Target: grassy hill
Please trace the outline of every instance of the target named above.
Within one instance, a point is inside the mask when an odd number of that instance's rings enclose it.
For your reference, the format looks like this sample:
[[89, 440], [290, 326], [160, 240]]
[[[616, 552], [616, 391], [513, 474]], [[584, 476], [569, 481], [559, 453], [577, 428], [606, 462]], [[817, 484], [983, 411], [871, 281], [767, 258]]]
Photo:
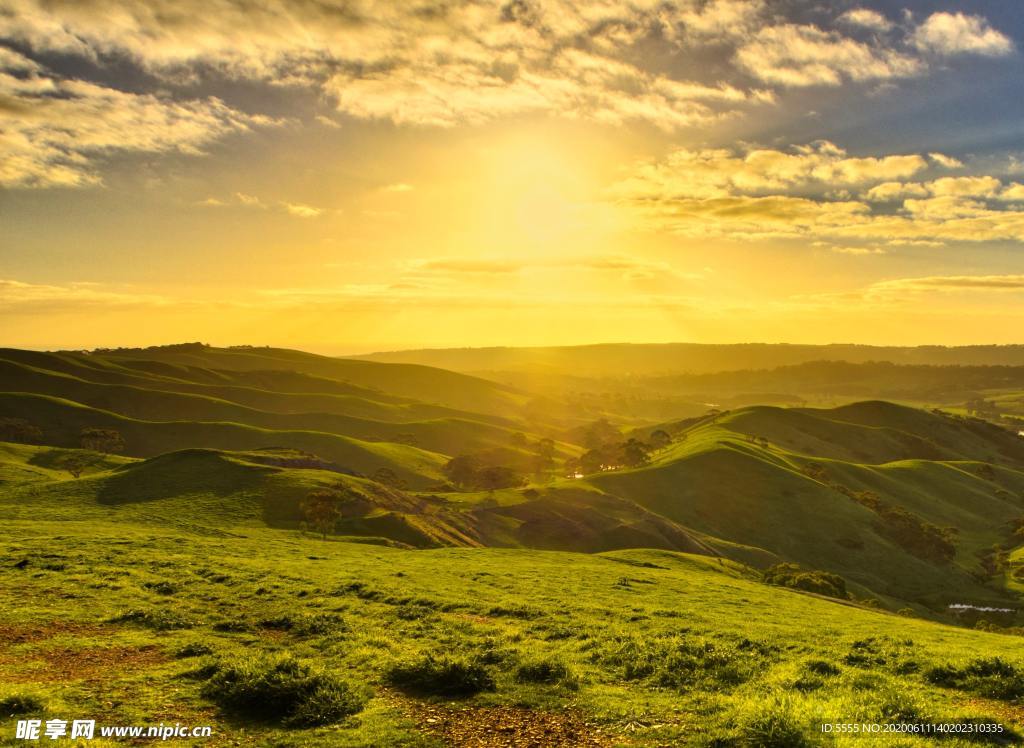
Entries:
[[98, 409], [114, 411], [129, 418], [152, 421], [207, 421], [230, 422], [271, 430], [288, 431], [316, 431], [345, 435], [372, 441], [398, 441], [405, 439], [432, 451], [453, 453], [466, 449], [479, 449], [508, 445], [511, 429], [480, 419], [473, 414], [447, 410], [444, 417], [405, 421], [393, 420], [396, 413], [388, 413], [389, 419], [376, 419], [335, 412], [280, 412], [255, 408], [220, 397], [155, 389], [138, 385], [114, 384], [90, 382], [74, 376], [0, 360], [0, 391], [21, 392], [54, 396]]
[[121, 349], [101, 354], [111, 363], [126, 366], [138, 361], [154, 362], [234, 372], [290, 372], [337, 381], [430, 403], [435, 403], [470, 411], [504, 414], [519, 407], [527, 400], [527, 396], [511, 388], [486, 380], [432, 367], [413, 364], [382, 364], [373, 362], [333, 358], [288, 349], [260, 348], [217, 349], [196, 344], [136, 350]]
[[942, 746], [1012, 745], [1024, 737], [1019, 698], [1024, 670], [1024, 639], [895, 616], [761, 583], [739, 564], [674, 552], [641, 550], [596, 554], [469, 548], [412, 551], [288, 533], [242, 524], [231, 528], [129, 520], [118, 507], [105, 519], [53, 521], [40, 515], [6, 519], [0, 527], [0, 586], [18, 591], [17, 605], [1, 608], [0, 729], [12, 736], [16, 719], [95, 718], [101, 726], [144, 724], [212, 725], [203, 745], [360, 746], [544, 745], [549, 746], [763, 746], [934, 745], [935, 737], [900, 733], [853, 736], [822, 732], [822, 723], [955, 724], [978, 732], [944, 734]]
[[[0, 697], [0, 729], [20, 715], [102, 714], [109, 724], [214, 724], [213, 745], [246, 744], [364, 746], [391, 745], [791, 746], [852, 745], [860, 738], [821, 732], [821, 723], [955, 723], [1003, 731], [943, 736], [947, 745], [1012, 744], [1024, 739], [1024, 653], [1017, 610], [1024, 585], [1024, 441], [1014, 432], [975, 418], [871, 400], [828, 408], [751, 406], [618, 430], [605, 423], [595, 432], [571, 399], [557, 403], [471, 377], [413, 366], [343, 361], [272, 349], [185, 347], [89, 353], [0, 352], [0, 426], [29, 422], [25, 445], [0, 441], [0, 584], [18, 603], [0, 609]], [[556, 436], [553, 461], [530, 470], [527, 484], [487, 489], [441, 469], [456, 454], [486, 465], [529, 465], [546, 435]], [[652, 442], [655, 428], [667, 432], [645, 461], [567, 477], [561, 461], [586, 457], [597, 432], [617, 450], [629, 438]], [[125, 440], [122, 455], [80, 449], [82, 428], [115, 429]], [[310, 495], [327, 490], [337, 515], [320, 531], [308, 510]], [[935, 738], [898, 734], [870, 736], [872, 745], [927, 745]], [[977, 619], [1000, 634], [942, 624]], [[953, 613], [951, 603], [1004, 611]]]
[[393, 363], [414, 363], [465, 372], [530, 372], [590, 377], [651, 376], [685, 372], [695, 374], [775, 368], [824, 361], [840, 361], [854, 363], [881, 362], [915, 366], [1024, 366], [1024, 345], [938, 346], [901, 347], [859, 345], [723, 344], [668, 343], [664, 344], [622, 344], [510, 348], [498, 347], [408, 350], [376, 353], [358, 357], [364, 360]]
[[41, 427], [52, 445], [70, 448], [77, 445], [79, 432], [86, 427], [115, 429], [123, 435], [127, 454], [134, 456], [152, 456], [189, 447], [244, 450], [271, 447], [287, 447], [312, 453], [332, 463], [340, 469], [362, 473], [371, 473], [382, 467], [391, 469], [417, 486], [429, 485], [439, 477], [443, 456], [406, 445], [383, 442], [368, 442], [327, 432], [292, 430], [271, 430], [229, 422], [203, 421], [144, 421], [53, 397], [20, 393], [0, 393], [0, 413], [17, 418], [30, 419]]
[[[642, 468], [596, 474], [586, 481], [598, 489], [626, 498], [698, 532], [770, 551], [780, 557], [840, 574], [876, 594], [939, 609], [950, 603], [1003, 597], [1002, 578], [983, 584], [976, 577], [982, 563], [978, 554], [1013, 535], [1012, 522], [1024, 516], [1024, 439], [989, 424], [882, 403], [864, 403], [830, 410], [752, 407], [701, 420], [678, 434], [675, 442]], [[951, 530], [952, 557], [944, 560], [930, 554], [926, 543], [945, 527]]]

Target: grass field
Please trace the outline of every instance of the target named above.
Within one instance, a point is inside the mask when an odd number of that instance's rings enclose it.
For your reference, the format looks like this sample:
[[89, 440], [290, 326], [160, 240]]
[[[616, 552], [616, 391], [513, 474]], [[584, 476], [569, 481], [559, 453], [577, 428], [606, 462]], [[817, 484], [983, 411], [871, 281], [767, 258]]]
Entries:
[[[35, 444], [0, 442], [0, 717], [6, 740], [20, 718], [94, 718], [104, 725], [212, 725], [207, 745], [483, 746], [709, 746], [926, 745], [937, 736], [822, 732], [821, 724], [957, 724], [973, 733], [940, 736], [946, 745], [1015, 744], [1024, 739], [1024, 641], [1019, 635], [1024, 503], [1024, 441], [1016, 433], [976, 418], [871, 400], [827, 409], [751, 406], [663, 423], [635, 421], [613, 438], [661, 439], [637, 465], [574, 472], [560, 463], [586, 458], [590, 436], [557, 408], [533, 417], [542, 396], [427, 367], [330, 360], [287, 351], [182, 347], [154, 351], [50, 354], [7, 350], [0, 357], [0, 418], [32, 422]], [[526, 466], [543, 437], [550, 437], [551, 461], [510, 487], [454, 486], [445, 464], [459, 454]], [[79, 434], [86, 428], [116, 429], [124, 451], [113, 455], [81, 448]], [[338, 513], [321, 532], [309, 525], [308, 497], [325, 490], [338, 501]], [[949, 605], [1010, 609], [964, 616]]]
[[[1024, 715], [1015, 703], [1022, 673], [969, 678], [951, 687], [934, 684], [941, 667], [961, 668], [997, 657], [1017, 668], [1024, 662], [1024, 642], [1020, 638], [960, 629], [887, 614], [764, 585], [736, 563], [664, 551], [623, 551], [594, 555], [499, 549], [402, 550], [248, 526], [222, 527], [93, 520], [21, 520], [5, 520], [1, 582], [5, 597], [19, 602], [0, 619], [2, 703], [38, 699], [38, 713], [55, 716], [90, 715], [107, 724], [180, 723], [215, 726], [211, 744], [458, 745], [482, 734], [485, 745], [525, 744], [531, 733], [563, 745], [809, 745], [835, 742], [819, 732], [819, 722], [993, 720], [1004, 724], [1006, 743], [1016, 742]], [[285, 654], [340, 678], [358, 696], [359, 710], [328, 726], [283, 727], [277, 717], [262, 722], [208, 685], [237, 662], [265, 666], [267, 659]], [[925, 739], [874, 737], [870, 744], [925, 745]]]

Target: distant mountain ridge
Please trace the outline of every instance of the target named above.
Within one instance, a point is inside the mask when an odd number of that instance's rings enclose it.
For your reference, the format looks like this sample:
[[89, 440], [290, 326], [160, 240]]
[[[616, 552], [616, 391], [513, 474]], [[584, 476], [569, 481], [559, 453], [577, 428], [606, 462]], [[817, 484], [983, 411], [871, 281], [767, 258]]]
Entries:
[[904, 365], [1024, 366], [1024, 345], [919, 346], [911, 347], [840, 344], [818, 345], [748, 343], [742, 344], [708, 344], [686, 343], [646, 344], [609, 343], [591, 345], [544, 347], [503, 347], [428, 349], [381, 352], [352, 357], [360, 360], [428, 365], [462, 372], [523, 371], [593, 377], [630, 375], [643, 376], [685, 373], [698, 374], [789, 366], [817, 361], [842, 361], [860, 363], [885, 361]]

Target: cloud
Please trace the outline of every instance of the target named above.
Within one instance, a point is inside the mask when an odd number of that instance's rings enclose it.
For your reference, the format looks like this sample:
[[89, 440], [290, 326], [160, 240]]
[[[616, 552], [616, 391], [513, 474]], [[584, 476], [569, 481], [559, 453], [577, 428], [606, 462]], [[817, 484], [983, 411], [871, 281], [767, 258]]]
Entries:
[[85, 282], [60, 285], [35, 284], [9, 279], [0, 279], [0, 308], [11, 313], [57, 312], [96, 307], [115, 308], [128, 308], [162, 306], [170, 303], [167, 298], [159, 295], [135, 293], [130, 291], [109, 289]]
[[175, 101], [153, 94], [130, 93], [80, 80], [61, 80], [36, 65], [23, 64], [18, 57], [7, 54], [2, 61], [9, 72], [0, 71], [0, 148], [5, 153], [0, 163], [0, 186], [29, 188], [54, 187], [80, 187], [100, 184], [99, 165], [108, 156], [120, 153], [164, 153], [201, 154], [204, 147], [230, 134], [249, 131], [252, 127], [276, 124], [267, 117], [245, 115], [215, 98]]
[[838, 86], [845, 80], [862, 82], [911, 77], [923, 73], [926, 67], [920, 60], [890, 48], [860, 42], [832, 31], [825, 31], [815, 26], [787, 24], [763, 28], [737, 50], [736, 61], [751, 75], [763, 81], [789, 87], [812, 86]]
[[[909, 175], [928, 168], [928, 162], [921, 156], [906, 154], [852, 157], [833, 143], [821, 142], [784, 150], [756, 148], [705, 150], [676, 149], [659, 160], [637, 163], [631, 173], [608, 190], [609, 198], [634, 214], [639, 227], [694, 237], [714, 236], [736, 239], [818, 239], [845, 246], [844, 242], [885, 242], [892, 246], [940, 246], [949, 241], [1024, 241], [1024, 211], [1015, 207], [1010, 196], [1024, 195], [1024, 190], [989, 175], [945, 177], [926, 182], [907, 182], [891, 179], [898, 174]], [[866, 202], [852, 198], [842, 184], [861, 187]]]
[[408, 269], [414, 272], [436, 273], [503, 274], [515, 273], [523, 269], [524, 264], [517, 262], [496, 259], [472, 258], [439, 258], [414, 260], [408, 264]]
[[932, 14], [914, 31], [913, 42], [918, 49], [942, 56], [950, 56], [964, 54], [973, 54], [992, 57], [1004, 56], [1013, 52], [1014, 46], [1010, 38], [990, 26], [987, 20], [979, 16], [968, 15], [961, 13], [938, 12]]
[[932, 292], [1009, 291], [1024, 290], [1024, 275], [969, 275], [967, 276], [934, 276], [888, 280], [872, 284], [866, 291], [867, 297], [879, 297], [900, 296], [912, 293]]
[[1005, 187], [1006, 188], [998, 195], [1000, 200], [1016, 202], [1024, 202], [1024, 184], [1018, 183], [1013, 183]]
[[992, 197], [1001, 189], [1001, 183], [999, 179], [989, 176], [980, 176], [976, 177], [947, 177], [934, 180], [928, 184], [928, 189], [933, 195], [944, 196]]
[[911, 176], [927, 168], [927, 161], [918, 154], [902, 154], [879, 157], [851, 157], [842, 149], [827, 140], [783, 150], [749, 147], [745, 149], [676, 149], [659, 161], [650, 161], [638, 164], [633, 175], [614, 186], [611, 191], [615, 196], [636, 201], [648, 197], [659, 199], [667, 197], [705, 198], [724, 197], [737, 194], [756, 194], [787, 192], [812, 187], [832, 189], [837, 186], [853, 186]]
[[690, 81], [645, 69], [632, 50], [645, 39], [663, 45], [663, 52], [698, 39], [709, 44], [724, 29], [739, 30], [763, 12], [763, 2], [750, 0], [608, 3], [603, 0], [552, 0], [542, 3], [500, 1], [435, 3], [356, 2], [351, 3], [209, 0], [124, 0], [113, 9], [105, 0], [81, 0], [72, 4], [54, 4], [41, 0], [4, 0], [10, 11], [0, 14], [0, 35], [37, 51], [79, 55], [94, 60], [129, 58], [152, 74], [173, 81], [194, 80], [213, 75], [319, 89], [343, 114], [363, 119], [384, 119], [407, 125], [451, 127], [533, 112], [614, 123], [642, 120], [667, 129], [706, 123], [737, 107], [772, 100], [768, 91], [748, 91], [718, 82]]
[[658, 278], [691, 280], [703, 277], [703, 273], [681, 272], [667, 263], [626, 254], [600, 254], [596, 255], [582, 255], [544, 259], [460, 258], [415, 259], [404, 264], [405, 271], [414, 275], [427, 274], [450, 275], [508, 275], [528, 271], [553, 272], [563, 272], [567, 270], [621, 273], [622, 277], [628, 280], [645, 280]]
[[413, 185], [406, 183], [391, 183], [380, 188], [380, 192], [397, 193], [404, 193], [413, 191], [414, 189]]
[[268, 202], [258, 196], [241, 192], [236, 192], [229, 198], [224, 199], [211, 196], [197, 202], [199, 206], [214, 208], [225, 208], [238, 207], [265, 211], [277, 210], [297, 218], [314, 218], [323, 214], [324, 209], [304, 204], [285, 201]]
[[940, 166], [945, 168], [952, 169], [963, 167], [964, 164], [959, 160], [953, 157], [941, 153], [933, 152], [928, 154], [928, 157]]
[[884, 202], [898, 200], [908, 197], [922, 197], [929, 194], [928, 189], [921, 183], [907, 183], [891, 181], [874, 186], [865, 193], [866, 199], [873, 202]]
[[838, 20], [850, 25], [879, 32], [889, 31], [893, 26], [892, 22], [880, 13], [874, 10], [866, 8], [856, 8], [847, 11], [840, 15]]
[[314, 218], [322, 215], [322, 209], [303, 204], [289, 203], [281, 203], [285, 210], [292, 216], [303, 218]]
[[825, 249], [833, 253], [855, 256], [860, 256], [883, 255], [889, 252], [885, 249], [877, 246], [871, 247], [837, 245], [825, 245]]
[[259, 197], [241, 192], [235, 192], [235, 198], [238, 203], [246, 207], [265, 209], [268, 207]]

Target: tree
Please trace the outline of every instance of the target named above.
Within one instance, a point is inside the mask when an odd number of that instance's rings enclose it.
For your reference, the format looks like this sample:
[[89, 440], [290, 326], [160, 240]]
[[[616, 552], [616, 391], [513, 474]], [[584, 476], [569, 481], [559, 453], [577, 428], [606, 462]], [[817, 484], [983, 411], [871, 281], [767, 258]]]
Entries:
[[597, 449], [590, 449], [579, 458], [579, 468], [584, 474], [588, 474], [598, 472], [606, 465], [606, 455], [603, 450]]
[[497, 489], [504, 488], [519, 487], [525, 483], [524, 477], [513, 469], [505, 466], [494, 466], [484, 468], [477, 473], [476, 483], [479, 487], [492, 493]]
[[79, 454], [71, 454], [58, 463], [61, 468], [77, 479], [92, 462], [85, 455]]
[[534, 463], [537, 473], [541, 473], [553, 464], [556, 451], [555, 443], [553, 439], [549, 438], [543, 438], [536, 444]]
[[320, 532], [325, 540], [328, 533], [333, 531], [341, 513], [340, 505], [341, 497], [338, 492], [331, 489], [318, 489], [308, 494], [301, 507], [304, 516], [308, 524]]
[[97, 428], [83, 428], [80, 434], [80, 440], [82, 448], [98, 452], [111, 453], [118, 453], [124, 451], [125, 443], [123, 438], [118, 430]]
[[395, 471], [387, 467], [381, 467], [374, 472], [371, 477], [375, 482], [400, 490], [405, 490], [408, 486], [406, 481], [398, 476]]
[[43, 438], [43, 433], [41, 429], [25, 419], [6, 417], [0, 419], [0, 441], [23, 443], [29, 444], [34, 443], [40, 443]]
[[628, 467], [637, 467], [646, 464], [649, 460], [649, 449], [647, 445], [640, 441], [634, 438], [630, 438], [629, 440], [621, 444], [619, 448], [621, 456], [622, 463]]
[[566, 474], [570, 477], [574, 477], [577, 473], [581, 471], [581, 462], [579, 458], [573, 457], [568, 457], [564, 463], [564, 467]]
[[525, 434], [521, 432], [514, 432], [509, 439], [512, 446], [521, 449], [527, 447], [528, 440]]
[[472, 488], [476, 482], [476, 477], [481, 467], [479, 460], [471, 455], [457, 455], [442, 467], [442, 471], [447, 478], [457, 486], [464, 488]]
[[672, 441], [671, 435], [666, 431], [662, 429], [657, 429], [650, 434], [651, 445], [656, 449], [663, 449], [670, 445]]
[[589, 426], [585, 432], [583, 438], [583, 445], [592, 450], [599, 449], [609, 442], [617, 442], [621, 437], [619, 430], [609, 423], [607, 419], [600, 419]]

